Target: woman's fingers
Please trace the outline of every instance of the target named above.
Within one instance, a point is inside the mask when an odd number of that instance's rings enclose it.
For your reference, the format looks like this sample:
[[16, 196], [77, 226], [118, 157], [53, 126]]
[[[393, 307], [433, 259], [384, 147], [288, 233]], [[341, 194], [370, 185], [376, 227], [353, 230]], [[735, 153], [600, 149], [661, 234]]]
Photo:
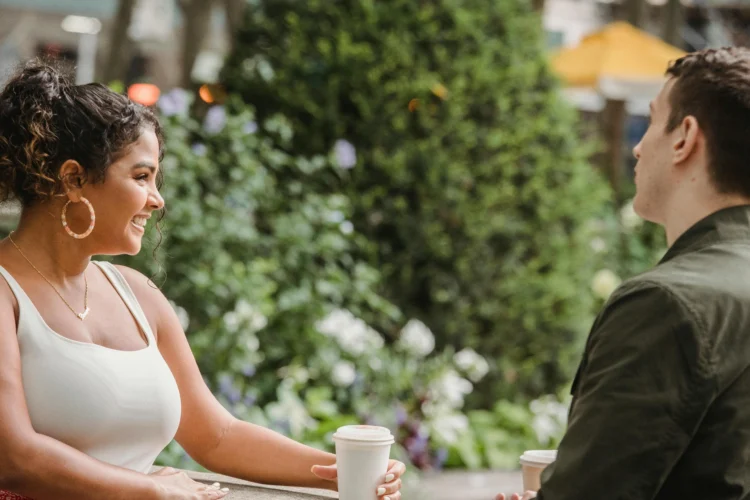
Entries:
[[[383, 497], [387, 495], [391, 495], [396, 493], [400, 491], [402, 483], [401, 479], [396, 479], [396, 480], [386, 484], [379, 487], [376, 492], [378, 497]], [[394, 500], [391, 497], [390, 500]]]
[[[405, 464], [399, 461], [392, 460], [391, 466], [386, 474], [385, 482], [388, 483], [394, 479], [399, 478], [406, 472], [406, 468]], [[394, 477], [389, 478], [390, 474]]]

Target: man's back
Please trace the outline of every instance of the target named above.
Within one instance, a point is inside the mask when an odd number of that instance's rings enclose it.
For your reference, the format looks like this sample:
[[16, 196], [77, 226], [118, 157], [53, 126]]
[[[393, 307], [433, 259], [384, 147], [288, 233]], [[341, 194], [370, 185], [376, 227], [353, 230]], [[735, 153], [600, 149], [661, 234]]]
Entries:
[[678, 460], [656, 498], [693, 498], [732, 499], [750, 497], [750, 369], [750, 243], [750, 224], [746, 218], [750, 212], [747, 208], [736, 208], [718, 215], [718, 227], [708, 229], [702, 240], [695, 241], [690, 247], [639, 278], [660, 283], [693, 311], [696, 328], [706, 356], [705, 374], [715, 380], [715, 393], [710, 400], [693, 402], [705, 408], [705, 412], [683, 455]]
[[546, 470], [539, 498], [556, 500], [571, 499], [709, 499], [722, 500], [750, 498], [750, 313], [750, 206], [723, 209], [698, 223], [679, 238], [656, 268], [623, 284], [611, 298], [594, 325], [574, 385], [569, 428], [559, 450], [558, 461]]

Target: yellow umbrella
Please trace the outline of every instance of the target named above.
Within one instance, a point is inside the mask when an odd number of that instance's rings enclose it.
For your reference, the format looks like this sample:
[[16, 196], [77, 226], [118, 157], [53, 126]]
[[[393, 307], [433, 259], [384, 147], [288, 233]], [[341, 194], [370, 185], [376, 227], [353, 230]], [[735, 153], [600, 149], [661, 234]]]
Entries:
[[602, 79], [608, 79], [632, 81], [650, 81], [663, 79], [669, 62], [683, 56], [684, 52], [625, 22], [615, 22], [597, 32], [587, 35], [578, 46], [560, 50], [552, 57], [552, 67], [568, 85], [578, 87], [597, 87]]

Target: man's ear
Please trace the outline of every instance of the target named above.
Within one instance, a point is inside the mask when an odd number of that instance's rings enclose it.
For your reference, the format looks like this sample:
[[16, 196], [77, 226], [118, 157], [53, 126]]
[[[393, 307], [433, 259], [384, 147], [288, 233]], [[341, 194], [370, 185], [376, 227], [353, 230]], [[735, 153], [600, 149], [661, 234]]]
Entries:
[[60, 169], [59, 176], [65, 196], [72, 202], [79, 202], [82, 196], [81, 192], [82, 188], [86, 181], [86, 171], [76, 160], [66, 160], [62, 165]]
[[700, 139], [702, 135], [698, 122], [694, 116], [686, 116], [683, 120], [673, 135], [674, 135], [673, 152], [674, 163], [677, 164], [683, 163], [694, 154], [697, 153], [700, 146]]

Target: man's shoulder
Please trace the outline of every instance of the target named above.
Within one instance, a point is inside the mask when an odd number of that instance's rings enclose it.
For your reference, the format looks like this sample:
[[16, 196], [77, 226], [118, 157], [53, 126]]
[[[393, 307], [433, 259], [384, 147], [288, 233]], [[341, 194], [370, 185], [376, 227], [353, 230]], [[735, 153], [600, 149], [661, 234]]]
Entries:
[[661, 264], [626, 282], [628, 288], [636, 288], [646, 286], [657, 286], [676, 297], [686, 304], [699, 310], [704, 307], [715, 305], [722, 307], [730, 303], [750, 311], [750, 244], [735, 245], [730, 242], [709, 246], [698, 251], [688, 253]]
[[684, 317], [694, 324], [701, 336], [713, 339], [711, 343], [720, 339], [737, 343], [741, 340], [729, 331], [744, 332], [750, 330], [750, 252], [738, 251], [731, 247], [710, 247], [698, 252], [693, 252], [661, 264], [624, 282], [612, 296], [608, 304], [616, 307], [626, 301], [630, 295], [647, 293], [659, 307], [677, 308], [684, 312]]

